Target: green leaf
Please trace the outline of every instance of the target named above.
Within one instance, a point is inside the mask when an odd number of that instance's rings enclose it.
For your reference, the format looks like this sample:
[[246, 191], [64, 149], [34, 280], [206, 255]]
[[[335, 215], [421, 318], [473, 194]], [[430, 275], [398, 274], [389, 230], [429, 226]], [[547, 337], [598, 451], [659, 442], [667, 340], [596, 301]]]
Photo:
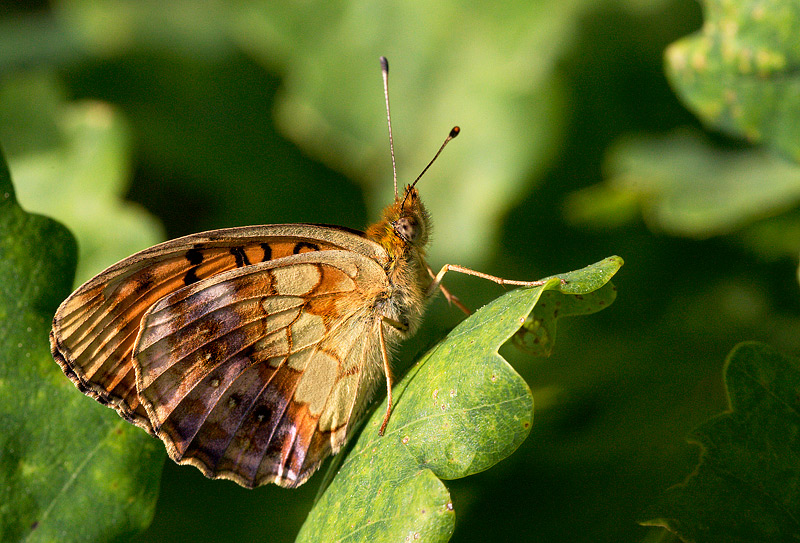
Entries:
[[715, 148], [695, 132], [678, 131], [666, 136], [626, 138], [613, 147], [606, 158], [607, 182], [572, 194], [567, 203], [567, 214], [572, 221], [601, 227], [618, 225], [624, 219], [631, 220], [635, 215], [633, 208], [641, 206], [646, 221], [652, 229], [686, 237], [701, 238], [725, 234], [764, 218], [786, 211], [800, 202], [800, 166], [764, 151], [755, 149], [732, 151]]
[[690, 440], [700, 445], [703, 451], [699, 466], [686, 482], [667, 490], [660, 503], [650, 508], [646, 525], [661, 526], [674, 532], [684, 540], [700, 543], [788, 541], [800, 541], [800, 461], [800, 360], [783, 356], [764, 344], [744, 343], [736, 347], [728, 357], [724, 373], [731, 410], [712, 419], [693, 432]]
[[70, 292], [76, 258], [75, 242], [63, 226], [47, 218], [26, 213], [16, 202], [7, 167], [0, 156], [0, 322], [4, 323], [0, 329], [0, 539], [5, 542], [20, 541], [110, 541], [143, 529], [152, 519], [164, 452], [160, 443], [118, 417], [115, 413], [80, 393], [63, 374], [50, 355], [48, 336], [52, 316], [58, 304]]
[[[612, 257], [587, 268], [559, 276], [567, 281], [565, 285], [557, 278], [550, 278], [544, 286], [517, 289], [495, 300], [458, 325], [447, 337], [420, 360], [394, 389], [395, 407], [384, 436], [377, 435], [386, 409], [385, 402], [375, 411], [341, 465], [331, 484], [313, 508], [298, 537], [298, 541], [404, 541], [448, 541], [454, 527], [454, 507], [442, 479], [456, 479], [486, 470], [516, 450], [530, 432], [533, 414], [533, 398], [527, 384], [498, 353], [498, 348], [517, 331], [546, 290], [566, 299], [581, 295], [586, 296], [605, 285], [622, 264], [620, 257]], [[556, 319], [551, 311], [544, 320]]]
[[708, 125], [733, 135], [746, 138], [752, 142], [762, 142], [800, 161], [800, 95], [797, 91], [800, 80], [798, 69], [800, 62], [800, 4], [795, 0], [705, 0], [705, 22], [700, 31], [671, 45], [666, 52], [667, 73], [674, 88], [685, 103]]
[[129, 129], [119, 112], [107, 104], [94, 101], [68, 102], [58, 81], [49, 73], [38, 73], [6, 78], [0, 88], [0, 141], [8, 142], [10, 167], [13, 172], [19, 201], [26, 209], [52, 217], [68, 226], [77, 237], [79, 250], [77, 281], [81, 283], [122, 258], [163, 240], [163, 230], [155, 218], [139, 206], [123, 200], [132, 173]]
[[[559, 318], [570, 316], [589, 315], [607, 307], [616, 299], [616, 287], [608, 282], [622, 264], [622, 260], [616, 257], [612, 257], [594, 265], [594, 279], [600, 282], [601, 286], [596, 290], [588, 290], [587, 285], [582, 289], [584, 293], [567, 294], [566, 289], [562, 291], [545, 290], [518, 332], [513, 335], [514, 343], [532, 354], [540, 356], [549, 356], [555, 344], [556, 334], [556, 325]], [[572, 282], [568, 287], [575, 287]]]

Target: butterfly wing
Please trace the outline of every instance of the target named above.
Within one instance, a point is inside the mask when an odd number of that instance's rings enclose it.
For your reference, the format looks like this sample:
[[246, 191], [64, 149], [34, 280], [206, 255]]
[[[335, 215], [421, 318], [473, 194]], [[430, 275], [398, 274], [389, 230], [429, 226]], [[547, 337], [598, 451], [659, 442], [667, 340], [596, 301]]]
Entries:
[[53, 355], [65, 373], [82, 392], [117, 410], [120, 416], [154, 434], [148, 415], [139, 400], [131, 357], [144, 313], [161, 298], [186, 286], [226, 271], [310, 251], [344, 250], [355, 252], [381, 263], [387, 259], [386, 251], [357, 232], [341, 228], [316, 225], [293, 224], [224, 229], [188, 236], [160, 244], [136, 254], [112, 266], [77, 289], [57, 310], [50, 338]]
[[327, 251], [302, 254], [225, 272], [176, 291], [158, 301], [142, 318], [141, 330], [133, 356], [139, 394], [157, 435], [164, 441], [173, 460], [198, 466], [207, 476], [227, 478], [249, 487], [272, 482], [291, 488], [304, 482], [327, 456], [342, 447], [357, 411], [363, 407], [382, 368], [376, 327], [382, 323], [372, 304], [388, 290], [386, 273], [376, 261], [351, 251]]

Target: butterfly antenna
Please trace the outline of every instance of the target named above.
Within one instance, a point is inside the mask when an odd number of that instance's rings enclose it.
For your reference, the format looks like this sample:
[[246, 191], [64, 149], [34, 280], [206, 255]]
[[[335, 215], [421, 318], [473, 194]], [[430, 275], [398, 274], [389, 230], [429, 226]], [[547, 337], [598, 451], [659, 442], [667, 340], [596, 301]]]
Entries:
[[387, 120], [389, 137], [390, 151], [392, 163], [394, 188], [395, 200], [398, 200], [397, 175], [395, 157], [393, 145], [393, 139], [391, 118], [389, 100], [388, 75], [389, 69], [388, 61], [385, 57], [381, 56], [380, 59], [384, 91]]
[[460, 133], [460, 127], [454, 126], [435, 155], [428, 164], [413, 182], [411, 185], [412, 189], [420, 179], [427, 171], [439, 156], [447, 144], [453, 139]]
[[[439, 156], [442, 152], [446, 145], [460, 133], [460, 126], [454, 126], [442, 144], [440, 148], [428, 164], [418, 176], [411, 184], [409, 188], [413, 188], [416, 184], [427, 171]], [[407, 197], [411, 190], [406, 190], [406, 194], [405, 194], [401, 208], [404, 204]]]

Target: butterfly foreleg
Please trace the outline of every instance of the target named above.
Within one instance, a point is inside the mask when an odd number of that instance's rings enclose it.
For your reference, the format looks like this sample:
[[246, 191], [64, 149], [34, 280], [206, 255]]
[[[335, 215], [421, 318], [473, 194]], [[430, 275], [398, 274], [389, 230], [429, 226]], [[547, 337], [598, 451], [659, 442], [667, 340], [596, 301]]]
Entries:
[[427, 291], [427, 296], [431, 296], [436, 290], [441, 288], [441, 282], [445, 274], [449, 271], [453, 271], [489, 280], [501, 285], [530, 286], [543, 286], [548, 280], [526, 281], [510, 280], [488, 274], [467, 268], [459, 265], [445, 264], [434, 278]]

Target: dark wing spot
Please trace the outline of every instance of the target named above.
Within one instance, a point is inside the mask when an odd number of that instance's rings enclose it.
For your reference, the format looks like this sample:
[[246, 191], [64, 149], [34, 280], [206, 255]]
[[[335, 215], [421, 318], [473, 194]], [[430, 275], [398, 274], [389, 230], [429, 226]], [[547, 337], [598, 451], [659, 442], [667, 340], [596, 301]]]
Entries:
[[267, 243], [263, 243], [262, 242], [261, 247], [263, 251], [263, 255], [262, 262], [264, 262], [268, 261], [272, 259], [272, 251], [270, 245]]
[[237, 268], [240, 268], [251, 264], [243, 248], [239, 246], [231, 247], [229, 251], [234, 256]]
[[190, 264], [194, 266], [198, 265], [203, 262], [204, 258], [202, 253], [199, 249], [193, 248], [186, 252], [185, 257], [189, 262]]
[[319, 251], [319, 246], [315, 244], [303, 241], [297, 243], [294, 248], [293, 251], [294, 254], [300, 254], [305, 248], [309, 251]]
[[184, 284], [189, 285], [199, 281], [199, 279], [196, 274], [197, 269], [204, 259], [201, 249], [192, 248], [185, 253], [185, 257], [189, 263], [193, 266], [184, 276]]
[[200, 280], [196, 274], [197, 268], [190, 268], [184, 276], [184, 285], [190, 285]]
[[254, 413], [255, 419], [258, 423], [262, 423], [266, 420], [269, 420], [271, 411], [267, 405], [261, 405], [255, 409]]

